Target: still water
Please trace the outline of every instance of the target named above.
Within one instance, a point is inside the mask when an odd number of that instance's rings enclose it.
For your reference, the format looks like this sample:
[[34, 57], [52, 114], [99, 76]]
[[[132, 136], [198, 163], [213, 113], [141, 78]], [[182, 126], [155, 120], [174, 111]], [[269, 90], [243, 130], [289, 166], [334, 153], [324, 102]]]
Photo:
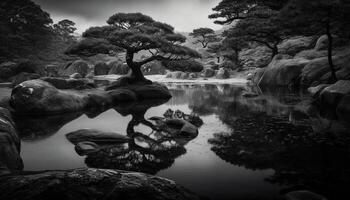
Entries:
[[[283, 90], [267, 91], [240, 85], [229, 85], [167, 84], [174, 98], [166, 102], [145, 102], [127, 106], [121, 106], [99, 113], [76, 113], [49, 117], [16, 119], [22, 140], [21, 155], [24, 162], [25, 170], [45, 170], [68, 169], [83, 167], [95, 167], [139, 171], [157, 175], [171, 179], [200, 195], [213, 199], [278, 199], [280, 195], [289, 191], [305, 189], [322, 194], [331, 199], [338, 199], [342, 195], [347, 194], [350, 183], [350, 143], [345, 133], [349, 133], [348, 123], [325, 119], [308, 106], [310, 98], [302, 93], [294, 93]], [[168, 108], [175, 110], [179, 109], [185, 113], [194, 113], [199, 115], [205, 123], [199, 129], [199, 135], [195, 138], [187, 139], [183, 138], [169, 139], [170, 148], [161, 146], [154, 151], [146, 151], [133, 145], [126, 147], [110, 147], [103, 151], [86, 156], [79, 156], [76, 152], [73, 144], [66, 139], [66, 134], [80, 129], [89, 128], [116, 132], [124, 135], [131, 121], [146, 121], [151, 117], [163, 115]], [[134, 130], [148, 136], [153, 130], [145, 123], [132, 123]], [[254, 98], [246, 98], [241, 95], [247, 91], [261, 94]], [[142, 142], [152, 146], [154, 141], [150, 139]]]

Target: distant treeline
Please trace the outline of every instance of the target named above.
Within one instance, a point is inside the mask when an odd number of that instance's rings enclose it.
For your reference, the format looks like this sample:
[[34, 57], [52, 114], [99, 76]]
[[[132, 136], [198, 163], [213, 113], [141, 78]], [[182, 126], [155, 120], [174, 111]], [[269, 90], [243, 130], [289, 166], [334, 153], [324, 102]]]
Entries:
[[0, 5], [0, 61], [3, 61], [19, 59], [27, 59], [45, 61], [50, 62], [62, 59], [65, 57], [63, 53], [67, 47], [76, 42], [76, 38], [72, 35], [77, 28], [74, 27], [75, 23], [69, 20], [63, 20], [55, 24], [48, 13], [42, 10], [39, 5], [36, 4], [29, 0], [1, 0]]
[[246, 47], [253, 42], [265, 46], [271, 50], [271, 59], [279, 52], [278, 45], [285, 39], [295, 36], [315, 36], [328, 35], [328, 50], [329, 64], [332, 70], [334, 79], [336, 79], [334, 72], [335, 72], [332, 57], [333, 42], [334, 37], [339, 37], [349, 39], [350, 33], [350, 0], [223, 0], [212, 10], [215, 12], [208, 17], [217, 20], [213, 23], [224, 25], [230, 25], [233, 27], [223, 32], [223, 40], [220, 45], [213, 45], [208, 47], [217, 52], [230, 50], [236, 53]]

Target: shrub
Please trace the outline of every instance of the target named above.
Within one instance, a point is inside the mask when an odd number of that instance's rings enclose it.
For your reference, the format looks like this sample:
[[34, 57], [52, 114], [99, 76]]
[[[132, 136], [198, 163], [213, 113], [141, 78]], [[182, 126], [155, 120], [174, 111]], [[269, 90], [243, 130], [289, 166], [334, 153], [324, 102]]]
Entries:
[[191, 72], [201, 72], [204, 68], [202, 64], [194, 60], [178, 60], [176, 61], [162, 61], [163, 66], [168, 69], [172, 71], [176, 71]]

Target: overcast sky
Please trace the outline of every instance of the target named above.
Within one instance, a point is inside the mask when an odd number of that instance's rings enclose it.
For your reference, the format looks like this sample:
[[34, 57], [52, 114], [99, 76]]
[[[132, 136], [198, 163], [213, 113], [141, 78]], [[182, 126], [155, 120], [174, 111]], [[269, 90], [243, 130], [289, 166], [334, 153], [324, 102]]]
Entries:
[[208, 19], [208, 15], [212, 13], [211, 9], [217, 5], [221, 0], [32, 0], [42, 6], [42, 9], [50, 13], [52, 19], [56, 22], [62, 19], [69, 19], [75, 22], [78, 29], [77, 33], [81, 33], [89, 27], [105, 25], [108, 17], [118, 12], [141, 12], [154, 18], [155, 20], [167, 23], [175, 27], [176, 31], [185, 32], [189, 32], [195, 28], [202, 27], [209, 27], [215, 29], [220, 29], [222, 26], [215, 25], [211, 19]]

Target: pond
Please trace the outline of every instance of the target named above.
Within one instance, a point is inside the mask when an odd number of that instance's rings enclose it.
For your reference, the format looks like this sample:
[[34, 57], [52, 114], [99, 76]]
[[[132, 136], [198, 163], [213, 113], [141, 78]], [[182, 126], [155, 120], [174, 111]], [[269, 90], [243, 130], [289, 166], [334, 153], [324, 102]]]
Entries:
[[[168, 83], [173, 98], [166, 102], [158, 101], [150, 101], [129, 105], [124, 105], [99, 113], [75, 113], [58, 116], [21, 118], [15, 118], [22, 140], [21, 153], [26, 171], [68, 169], [83, 167], [94, 167], [138, 171], [157, 175], [171, 179], [200, 195], [213, 199], [277, 199], [285, 192], [304, 189], [325, 195], [329, 200], [338, 199], [346, 193], [350, 185], [350, 142], [346, 134], [350, 132], [347, 123], [320, 117], [315, 110], [308, 107], [310, 98], [302, 93], [295, 93], [284, 90], [264, 91], [243, 85], [198, 84]], [[89, 128], [115, 132], [126, 135], [130, 128], [144, 135], [146, 139], [139, 141], [140, 145], [156, 145], [151, 137], [152, 129], [147, 124], [148, 119], [155, 116], [163, 116], [167, 109], [180, 110], [185, 113], [194, 113], [200, 116], [205, 123], [199, 128], [199, 135], [195, 138], [176, 138], [168, 140], [169, 146], [157, 146], [154, 151], [136, 147], [138, 145], [112, 146], [102, 151], [84, 156], [78, 155], [73, 144], [66, 139], [66, 134], [81, 129]], [[260, 93], [258, 97], [246, 98], [241, 95], [246, 91]]]

